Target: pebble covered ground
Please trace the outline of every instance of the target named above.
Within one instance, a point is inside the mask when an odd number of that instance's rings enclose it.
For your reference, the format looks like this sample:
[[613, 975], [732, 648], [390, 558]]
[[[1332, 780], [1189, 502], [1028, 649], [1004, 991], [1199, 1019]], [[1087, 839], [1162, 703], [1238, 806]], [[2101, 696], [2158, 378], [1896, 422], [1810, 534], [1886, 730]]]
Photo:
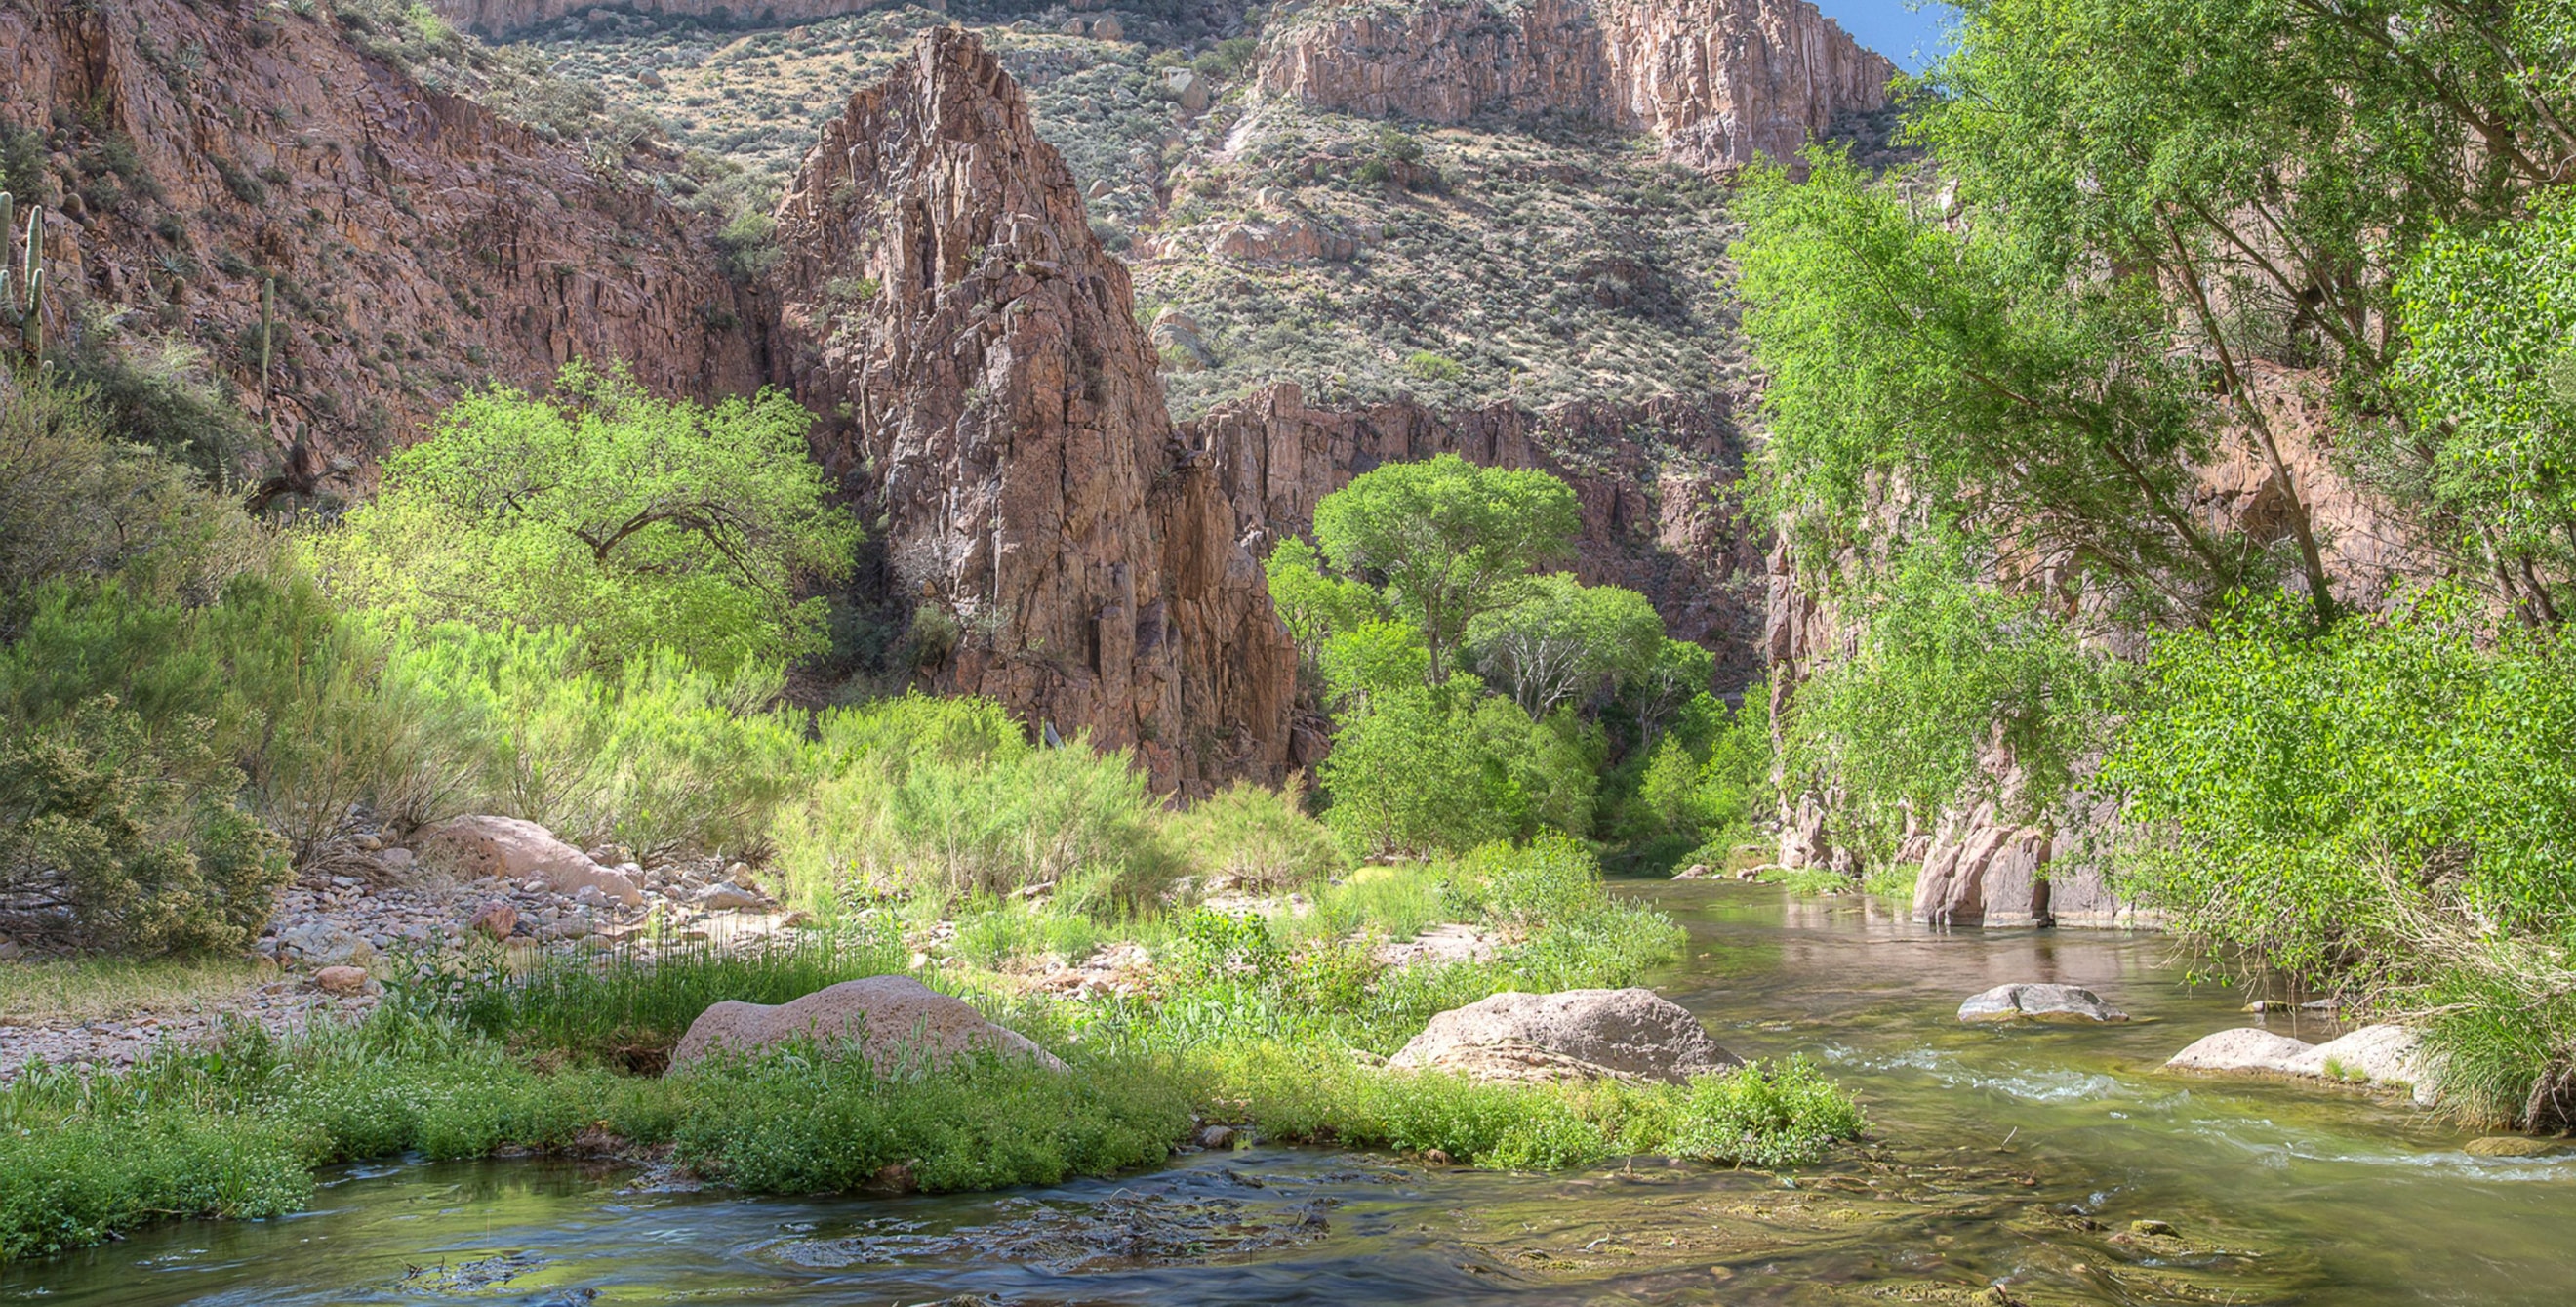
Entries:
[[[622, 906], [594, 887], [560, 893], [541, 879], [457, 881], [420, 870], [409, 851], [364, 832], [347, 837], [280, 892], [277, 909], [255, 948], [258, 963], [241, 990], [85, 1017], [54, 1017], [22, 1012], [0, 1013], [0, 1085], [15, 1079], [32, 1062], [86, 1069], [128, 1067], [164, 1040], [203, 1041], [231, 1022], [254, 1021], [277, 1035], [298, 1030], [317, 1017], [361, 1017], [381, 1000], [381, 982], [337, 968], [382, 971], [395, 956], [458, 949], [478, 934], [521, 941], [529, 948], [565, 949], [642, 939], [657, 920], [663, 939], [685, 941], [768, 933], [794, 920], [762, 893], [748, 868], [707, 858], [677, 859], [642, 867], [622, 848], [591, 849], [594, 862], [627, 874], [643, 892], [642, 904]], [[11, 955], [40, 958], [42, 950], [2, 940]]]

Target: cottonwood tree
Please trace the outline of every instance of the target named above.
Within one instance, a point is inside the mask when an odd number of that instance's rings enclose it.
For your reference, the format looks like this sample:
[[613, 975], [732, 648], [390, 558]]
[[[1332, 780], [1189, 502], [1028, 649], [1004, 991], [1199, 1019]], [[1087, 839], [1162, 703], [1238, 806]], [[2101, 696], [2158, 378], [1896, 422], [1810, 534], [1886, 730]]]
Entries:
[[1587, 587], [1564, 573], [1528, 578], [1512, 604], [1481, 614], [1467, 626], [1466, 644], [1480, 673], [1537, 721], [1562, 705], [1579, 704], [1601, 690], [1634, 681], [1652, 666], [1663, 638], [1662, 620], [1642, 594], [1614, 586]]
[[317, 571], [345, 600], [430, 621], [458, 618], [480, 626], [579, 626], [594, 665], [607, 668], [654, 646], [670, 647], [710, 669], [789, 659], [824, 648], [821, 599], [798, 599], [798, 582], [845, 575], [860, 531], [848, 512], [829, 503], [827, 481], [804, 444], [811, 415], [782, 391], [706, 405], [654, 398], [622, 369], [603, 373], [577, 363], [564, 369], [550, 398], [496, 386], [467, 397], [443, 414], [431, 438], [388, 459], [379, 495], [312, 542]]
[[1429, 657], [1425, 677], [1435, 683], [1449, 675], [1466, 628], [1477, 616], [1511, 599], [1514, 586], [1531, 572], [1568, 554], [1580, 525], [1575, 498], [1565, 483], [1543, 472], [1475, 467], [1453, 454], [1426, 461], [1388, 464], [1362, 474], [1317, 504], [1313, 532], [1324, 556], [1340, 574], [1380, 584], [1393, 608], [1420, 628]]

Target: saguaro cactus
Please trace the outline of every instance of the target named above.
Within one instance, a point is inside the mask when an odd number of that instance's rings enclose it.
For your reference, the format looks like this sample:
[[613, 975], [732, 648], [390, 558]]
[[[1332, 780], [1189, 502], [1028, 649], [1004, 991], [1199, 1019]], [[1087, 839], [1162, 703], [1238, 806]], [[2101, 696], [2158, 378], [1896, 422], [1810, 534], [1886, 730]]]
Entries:
[[269, 382], [271, 366], [273, 329], [273, 308], [275, 284], [273, 276], [264, 279], [261, 301], [259, 373], [261, 398], [264, 407], [269, 397]]
[[44, 326], [42, 310], [43, 285], [45, 272], [43, 244], [43, 205], [34, 203], [30, 207], [26, 229], [26, 245], [23, 268], [26, 307], [22, 332], [31, 355], [41, 359], [44, 347]]
[[0, 190], [0, 312], [6, 312], [14, 319], [16, 311], [12, 289], [13, 276], [9, 264], [8, 242], [15, 229], [14, 198], [10, 192]]

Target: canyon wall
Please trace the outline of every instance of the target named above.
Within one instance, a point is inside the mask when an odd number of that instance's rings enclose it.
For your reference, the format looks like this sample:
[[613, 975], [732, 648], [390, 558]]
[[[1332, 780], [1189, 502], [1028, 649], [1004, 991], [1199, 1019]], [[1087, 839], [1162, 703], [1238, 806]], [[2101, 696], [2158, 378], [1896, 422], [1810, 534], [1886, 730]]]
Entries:
[[[296, 491], [362, 486], [375, 458], [418, 432], [434, 413], [486, 377], [538, 386], [571, 358], [626, 361], [657, 391], [695, 395], [747, 392], [762, 380], [751, 306], [721, 272], [702, 230], [623, 169], [597, 170], [572, 147], [554, 145], [466, 100], [428, 89], [342, 40], [326, 8], [307, 16], [261, 5], [150, 0], [103, 6], [0, 2], [0, 119], [43, 152], [38, 176], [18, 179], [19, 199], [48, 206], [49, 334], [59, 343], [96, 335], [197, 349], [271, 432], [277, 448], [255, 461]], [[255, 344], [263, 281], [275, 278], [278, 321], [264, 395]]]
[[1750, 164], [1759, 155], [1787, 161], [1810, 139], [1827, 134], [1839, 119], [1884, 108], [1894, 65], [1856, 42], [1805, 0], [1530, 0], [1513, 10], [1489, 0], [1444, 0], [1396, 8], [1355, 0], [1282, 15], [1264, 39], [1257, 76], [1261, 90], [1341, 112], [1454, 124], [1482, 114], [1529, 116], [1546, 113], [1592, 118], [1656, 135], [1674, 159], [1708, 170]]
[[1196, 795], [1233, 776], [1275, 780], [1286, 772], [1295, 658], [1212, 462], [1181, 441], [1165, 409], [1154, 350], [1135, 318], [1128, 272], [1093, 237], [1070, 171], [1036, 135], [1025, 97], [973, 34], [956, 28], [926, 31], [888, 81], [855, 94], [809, 154], [779, 212], [777, 365], [802, 399], [830, 419], [818, 443], [830, 468], [866, 484], [896, 592], [917, 601], [914, 627], [958, 633], [927, 672], [940, 692], [990, 695], [1030, 721], [1087, 727], [1100, 745], [1135, 747], [1158, 791]]

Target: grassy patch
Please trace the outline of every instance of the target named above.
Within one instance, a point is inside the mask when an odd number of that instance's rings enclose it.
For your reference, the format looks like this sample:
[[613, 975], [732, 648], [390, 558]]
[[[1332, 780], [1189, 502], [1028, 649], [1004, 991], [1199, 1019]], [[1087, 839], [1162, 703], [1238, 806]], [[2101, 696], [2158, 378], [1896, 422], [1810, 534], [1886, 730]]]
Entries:
[[0, 1016], [80, 1020], [116, 1017], [140, 1011], [181, 1009], [234, 996], [259, 978], [259, 966], [248, 959], [228, 957], [162, 958], [95, 957], [91, 958], [25, 961], [0, 966]]

